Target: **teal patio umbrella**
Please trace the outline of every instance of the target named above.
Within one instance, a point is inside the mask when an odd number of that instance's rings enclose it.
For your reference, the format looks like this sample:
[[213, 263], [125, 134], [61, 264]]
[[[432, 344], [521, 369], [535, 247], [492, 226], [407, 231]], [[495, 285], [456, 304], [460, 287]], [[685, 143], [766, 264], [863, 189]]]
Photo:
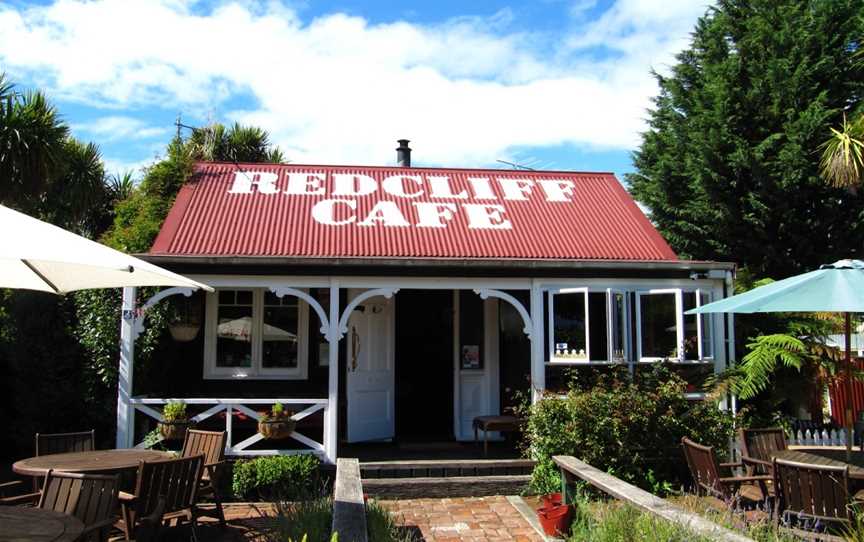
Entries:
[[847, 398], [845, 409], [845, 423], [847, 438], [847, 458], [851, 451], [852, 423], [851, 336], [851, 313], [864, 313], [864, 261], [847, 259], [823, 266], [816, 270], [779, 281], [687, 311], [686, 314], [712, 313], [814, 312], [839, 312], [845, 314], [845, 363]]

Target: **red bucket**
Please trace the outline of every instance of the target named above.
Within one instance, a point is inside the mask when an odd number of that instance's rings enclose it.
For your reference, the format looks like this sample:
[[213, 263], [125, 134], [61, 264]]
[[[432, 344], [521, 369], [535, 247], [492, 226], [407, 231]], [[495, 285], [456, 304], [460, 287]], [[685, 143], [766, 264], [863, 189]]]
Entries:
[[560, 504], [547, 507], [545, 505], [537, 510], [538, 517], [545, 534], [549, 536], [559, 536], [566, 535], [569, 529], [572, 518], [570, 506], [563, 504]]

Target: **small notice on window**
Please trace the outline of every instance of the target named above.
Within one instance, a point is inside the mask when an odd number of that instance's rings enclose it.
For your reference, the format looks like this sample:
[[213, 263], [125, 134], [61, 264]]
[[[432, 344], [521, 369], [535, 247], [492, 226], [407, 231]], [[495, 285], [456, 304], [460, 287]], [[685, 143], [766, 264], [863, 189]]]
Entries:
[[480, 363], [479, 345], [463, 345], [461, 353], [461, 365], [462, 369], [481, 369]]

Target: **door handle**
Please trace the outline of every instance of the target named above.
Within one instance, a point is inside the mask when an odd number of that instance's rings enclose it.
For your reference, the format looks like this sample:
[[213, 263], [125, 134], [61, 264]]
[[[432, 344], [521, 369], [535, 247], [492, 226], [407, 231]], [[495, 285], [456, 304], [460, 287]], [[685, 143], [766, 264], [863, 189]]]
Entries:
[[356, 372], [357, 368], [357, 358], [359, 354], [360, 348], [360, 336], [356, 331], [356, 327], [352, 327], [352, 368], [351, 366], [352, 372]]

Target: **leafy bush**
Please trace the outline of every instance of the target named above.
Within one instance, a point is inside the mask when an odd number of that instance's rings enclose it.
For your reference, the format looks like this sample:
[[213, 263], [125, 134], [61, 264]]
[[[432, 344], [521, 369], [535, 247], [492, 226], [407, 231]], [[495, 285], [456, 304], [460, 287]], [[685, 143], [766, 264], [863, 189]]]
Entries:
[[662, 364], [658, 365], [636, 383], [624, 375], [614, 373], [596, 381], [589, 389], [571, 388], [565, 397], [550, 396], [530, 407], [525, 435], [529, 449], [538, 462], [533, 474], [530, 491], [546, 493], [558, 490], [560, 485], [557, 469], [551, 461], [552, 455], [573, 455], [600, 469], [648, 490], [662, 494], [682, 480], [684, 460], [680, 448], [680, 439], [685, 436], [707, 445], [714, 446], [719, 456], [723, 457], [733, 430], [733, 416], [720, 410], [715, 403], [707, 401], [690, 402], [685, 397], [686, 383]]
[[268, 500], [276, 498], [290, 500], [305, 498], [313, 495], [319, 484], [319, 460], [314, 455], [298, 455], [284, 456], [280, 455], [239, 461], [235, 463], [233, 470], [232, 490], [239, 499], [257, 498]]

